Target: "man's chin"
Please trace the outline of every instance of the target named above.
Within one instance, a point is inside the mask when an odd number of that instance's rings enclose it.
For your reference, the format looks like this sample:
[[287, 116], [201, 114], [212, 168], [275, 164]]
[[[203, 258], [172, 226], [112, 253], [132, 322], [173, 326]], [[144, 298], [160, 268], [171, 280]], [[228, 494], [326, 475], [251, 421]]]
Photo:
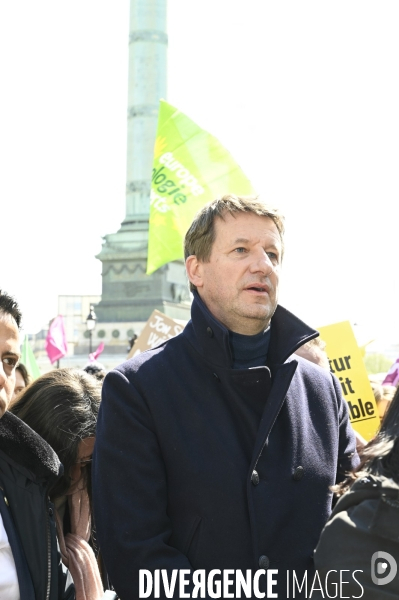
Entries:
[[258, 304], [254, 304], [254, 305], [247, 307], [242, 311], [242, 316], [247, 318], [254, 319], [261, 321], [269, 321], [273, 315], [275, 311], [276, 307], [271, 307], [270, 305], [266, 306]]
[[241, 325], [242, 330], [237, 332], [243, 334], [250, 335], [254, 335], [263, 331], [267, 329], [270, 323], [271, 315], [268, 313], [263, 313], [248, 312], [241, 314], [239, 321]]

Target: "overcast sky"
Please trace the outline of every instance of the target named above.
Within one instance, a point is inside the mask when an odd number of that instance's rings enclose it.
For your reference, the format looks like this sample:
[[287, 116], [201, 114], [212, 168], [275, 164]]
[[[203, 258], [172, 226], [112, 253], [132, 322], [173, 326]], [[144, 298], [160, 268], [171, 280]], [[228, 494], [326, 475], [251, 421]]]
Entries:
[[[281, 303], [314, 327], [348, 319], [375, 337], [399, 341], [397, 263], [399, 131], [399, 2], [351, 1], [186, 0], [168, 0], [168, 100], [224, 143], [262, 195], [285, 212], [287, 229]], [[0, 2], [0, 154], [1, 242], [0, 285], [19, 300], [23, 310], [26, 330], [34, 333], [56, 315], [58, 294], [101, 294], [101, 263], [94, 257], [101, 250], [102, 235], [117, 231], [124, 216], [125, 194], [129, 0], [70, 0], [62, 3], [51, 0]]]

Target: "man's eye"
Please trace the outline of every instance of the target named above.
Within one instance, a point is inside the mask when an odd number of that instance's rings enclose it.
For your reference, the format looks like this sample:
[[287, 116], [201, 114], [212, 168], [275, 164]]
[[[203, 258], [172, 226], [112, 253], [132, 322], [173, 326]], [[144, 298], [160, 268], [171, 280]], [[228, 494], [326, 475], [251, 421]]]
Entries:
[[273, 252], [267, 252], [267, 254], [271, 261], [277, 264], [279, 259], [277, 254]]
[[246, 248], [242, 247], [239, 247], [234, 250], [237, 253], [244, 253], [246, 252]]
[[12, 369], [13, 368], [17, 366], [18, 360], [15, 358], [10, 357], [6, 357], [4, 358], [3, 359], [3, 363]]

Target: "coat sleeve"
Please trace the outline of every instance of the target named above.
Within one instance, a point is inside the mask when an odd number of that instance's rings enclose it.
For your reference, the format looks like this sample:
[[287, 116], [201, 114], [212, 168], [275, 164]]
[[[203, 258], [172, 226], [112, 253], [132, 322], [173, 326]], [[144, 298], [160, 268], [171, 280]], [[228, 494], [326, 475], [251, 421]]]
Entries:
[[[93, 488], [95, 523], [100, 547], [111, 582], [119, 596], [125, 600], [139, 598], [139, 569], [166, 569], [170, 572], [174, 569], [192, 569], [187, 557], [168, 544], [171, 534], [171, 525], [167, 512], [167, 481], [165, 468], [149, 408], [145, 400], [123, 373], [115, 370], [108, 374], [103, 385], [103, 395], [99, 413], [93, 465]], [[178, 597], [178, 585], [173, 597]], [[161, 598], [165, 597], [161, 586]], [[184, 590], [188, 592], [189, 586]]]
[[347, 403], [342, 394], [339, 382], [335, 376], [331, 374], [336, 395], [338, 407], [339, 429], [338, 467], [336, 477], [336, 484], [344, 480], [348, 472], [356, 468], [359, 463], [359, 458], [356, 449], [356, 437], [349, 418], [349, 412]]

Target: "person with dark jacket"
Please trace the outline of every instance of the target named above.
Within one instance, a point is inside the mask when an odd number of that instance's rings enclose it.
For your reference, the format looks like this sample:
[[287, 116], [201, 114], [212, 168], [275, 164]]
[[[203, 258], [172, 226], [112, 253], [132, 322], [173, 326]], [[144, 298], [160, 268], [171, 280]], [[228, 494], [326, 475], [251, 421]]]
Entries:
[[54, 503], [57, 534], [62, 560], [71, 573], [75, 586], [76, 600], [100, 600], [103, 595], [103, 589], [107, 582], [102, 580], [97, 560], [98, 556], [94, 535], [94, 525], [91, 513], [91, 463], [94, 444], [97, 418], [101, 396], [101, 383], [95, 378], [79, 369], [60, 368], [52, 370], [38, 378], [18, 396], [9, 409], [14, 414], [51, 445], [64, 466], [64, 474], [49, 490], [50, 500]]
[[346, 597], [360, 597], [364, 600], [393, 600], [399, 598], [399, 579], [398, 575], [399, 555], [399, 390], [397, 390], [377, 435], [362, 452], [360, 465], [336, 489], [339, 499], [330, 518], [322, 532], [315, 554], [315, 563], [324, 587], [324, 595], [316, 594], [311, 597], [318, 598], [326, 597], [326, 591], [332, 595], [334, 587], [339, 584], [339, 573], [345, 571], [345, 585], [341, 588]]
[[[141, 597], [184, 597], [181, 592], [198, 594], [202, 571], [219, 576], [218, 586], [228, 577], [227, 594], [231, 593], [250, 569], [251, 598], [266, 592], [269, 575], [278, 583], [268, 582], [279, 598], [286, 598], [286, 570], [295, 570], [298, 576], [313, 568], [312, 552], [331, 510], [331, 485], [343, 478], [345, 472], [357, 464], [355, 441], [338, 380], [325, 370], [292, 353], [319, 334], [276, 303], [283, 247], [283, 221], [280, 214], [257, 199], [226, 196], [207, 205], [199, 212], [185, 237], [186, 268], [194, 296], [190, 321], [180, 335], [124, 363], [106, 375], [99, 415], [93, 467], [94, 510], [99, 538], [108, 572], [118, 594], [125, 600]], [[209, 588], [201, 589], [210, 597]]]
[[75, 600], [75, 590], [70, 573], [63, 567], [57, 545], [53, 506], [48, 497], [49, 489], [64, 471], [56, 454], [46, 442], [19, 419], [6, 411], [14, 390], [15, 370], [20, 356], [19, 333], [21, 314], [15, 301], [8, 295], [0, 291], [0, 560], [0, 600]]

